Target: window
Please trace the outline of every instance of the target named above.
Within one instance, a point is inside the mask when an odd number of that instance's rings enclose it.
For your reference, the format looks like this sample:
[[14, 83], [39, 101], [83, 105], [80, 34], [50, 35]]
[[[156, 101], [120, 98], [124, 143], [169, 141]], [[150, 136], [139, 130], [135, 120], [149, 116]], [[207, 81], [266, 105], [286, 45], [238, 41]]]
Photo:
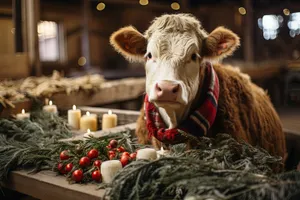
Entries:
[[57, 23], [53, 21], [40, 21], [38, 24], [38, 30], [39, 46], [39, 50], [40, 58], [41, 62], [58, 62], [60, 61], [59, 34], [59, 28], [58, 23]]

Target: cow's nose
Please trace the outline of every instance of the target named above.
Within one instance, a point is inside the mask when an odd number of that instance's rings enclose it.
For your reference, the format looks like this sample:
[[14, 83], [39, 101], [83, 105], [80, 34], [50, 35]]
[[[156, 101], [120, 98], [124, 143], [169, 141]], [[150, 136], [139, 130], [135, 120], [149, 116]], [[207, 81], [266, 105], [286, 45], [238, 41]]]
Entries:
[[179, 88], [180, 88], [178, 83], [176, 83], [169, 81], [159, 81], [155, 86], [155, 91], [157, 98], [158, 101], [176, 101], [179, 92]]

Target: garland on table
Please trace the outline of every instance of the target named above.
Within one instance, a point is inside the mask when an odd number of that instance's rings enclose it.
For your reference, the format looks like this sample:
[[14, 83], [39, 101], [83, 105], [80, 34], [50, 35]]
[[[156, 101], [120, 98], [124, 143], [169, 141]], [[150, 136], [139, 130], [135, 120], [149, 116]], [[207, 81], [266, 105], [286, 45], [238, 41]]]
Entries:
[[141, 160], [132, 163], [119, 172], [113, 181], [107, 194], [112, 199], [119, 200], [134, 199], [184, 199], [188, 200], [215, 199], [286, 199], [300, 192], [300, 172], [288, 172], [277, 175], [272, 172], [272, 168], [281, 165], [281, 158], [271, 156], [264, 150], [259, 148], [255, 148], [245, 143], [239, 143], [230, 136], [226, 134], [218, 134], [215, 139], [207, 138], [201, 138], [199, 149], [195, 150], [185, 151], [185, 145], [181, 144], [172, 146], [170, 155], [152, 162]]

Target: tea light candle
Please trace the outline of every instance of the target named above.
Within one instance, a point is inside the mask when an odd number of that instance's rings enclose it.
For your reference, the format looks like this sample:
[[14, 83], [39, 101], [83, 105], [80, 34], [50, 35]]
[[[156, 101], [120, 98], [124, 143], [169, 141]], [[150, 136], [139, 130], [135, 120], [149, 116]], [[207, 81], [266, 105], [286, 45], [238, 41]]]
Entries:
[[95, 136], [95, 133], [90, 131], [90, 129], [87, 129], [87, 131], [84, 135], [84, 137]]
[[45, 105], [43, 108], [44, 111], [51, 113], [57, 114], [58, 110], [57, 112], [57, 106], [52, 104], [54, 103], [50, 100], [49, 103], [49, 105]]
[[117, 115], [112, 113], [111, 109], [110, 111], [109, 109], [108, 114], [104, 114], [102, 117], [102, 130], [103, 130], [115, 127], [117, 126]]
[[30, 113], [26, 113], [24, 109], [23, 108], [20, 114], [19, 112], [16, 116], [17, 119], [21, 120], [25, 119], [29, 119], [30, 117]]
[[93, 114], [90, 114], [90, 112], [86, 112], [86, 115], [83, 115], [80, 120], [80, 129], [83, 131], [87, 131], [87, 129], [90, 129], [92, 131], [97, 131], [98, 127], [97, 120], [97, 115]]
[[157, 158], [163, 157], [169, 154], [169, 151], [168, 150], [164, 150], [163, 146], [162, 148], [161, 146], [161, 150], [157, 151]]
[[76, 109], [76, 107], [77, 106], [73, 105], [72, 109], [68, 110], [68, 124], [75, 129], [79, 129], [80, 127], [80, 123], [81, 113], [80, 109]]
[[152, 161], [157, 159], [157, 153], [155, 149], [151, 148], [144, 148], [146, 149], [141, 149], [137, 151], [137, 155], [136, 157], [137, 161], [139, 159], [149, 160]]
[[103, 183], [111, 183], [117, 172], [122, 169], [122, 165], [120, 161], [118, 160], [112, 160], [108, 161], [104, 161], [101, 165], [101, 169], [102, 179]]

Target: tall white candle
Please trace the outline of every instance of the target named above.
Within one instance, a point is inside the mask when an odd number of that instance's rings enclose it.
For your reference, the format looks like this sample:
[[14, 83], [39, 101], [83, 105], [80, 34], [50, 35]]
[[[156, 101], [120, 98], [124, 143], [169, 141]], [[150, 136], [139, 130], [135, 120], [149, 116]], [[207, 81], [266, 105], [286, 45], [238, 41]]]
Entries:
[[117, 115], [112, 113], [111, 109], [110, 111], [109, 109], [108, 114], [104, 114], [102, 117], [102, 130], [104, 130], [118, 126], [117, 125]]
[[73, 105], [72, 109], [68, 110], [68, 124], [75, 129], [79, 129], [80, 127], [81, 109], [80, 111], [80, 109], [76, 109], [76, 107], [77, 106]]
[[155, 149], [151, 148], [144, 148], [146, 149], [141, 149], [137, 151], [137, 155], [136, 157], [137, 161], [139, 159], [149, 160], [152, 161], [157, 159], [157, 153]]
[[122, 165], [120, 161], [118, 160], [112, 160], [108, 161], [104, 161], [101, 165], [101, 169], [102, 179], [103, 183], [111, 183], [117, 172], [122, 169]]
[[54, 103], [50, 100], [49, 103], [49, 105], [45, 105], [43, 108], [44, 111], [51, 113], [57, 114], [58, 113], [57, 108], [57, 106], [52, 104]]
[[23, 108], [20, 114], [19, 112], [16, 116], [17, 119], [21, 120], [25, 119], [29, 119], [30, 117], [30, 113], [26, 113], [24, 109]]
[[97, 115], [95, 114], [91, 114], [90, 112], [86, 112], [86, 115], [83, 115], [80, 120], [80, 130], [84, 131], [88, 131], [86, 130], [89, 129], [92, 131], [97, 131], [98, 127], [97, 120]]

